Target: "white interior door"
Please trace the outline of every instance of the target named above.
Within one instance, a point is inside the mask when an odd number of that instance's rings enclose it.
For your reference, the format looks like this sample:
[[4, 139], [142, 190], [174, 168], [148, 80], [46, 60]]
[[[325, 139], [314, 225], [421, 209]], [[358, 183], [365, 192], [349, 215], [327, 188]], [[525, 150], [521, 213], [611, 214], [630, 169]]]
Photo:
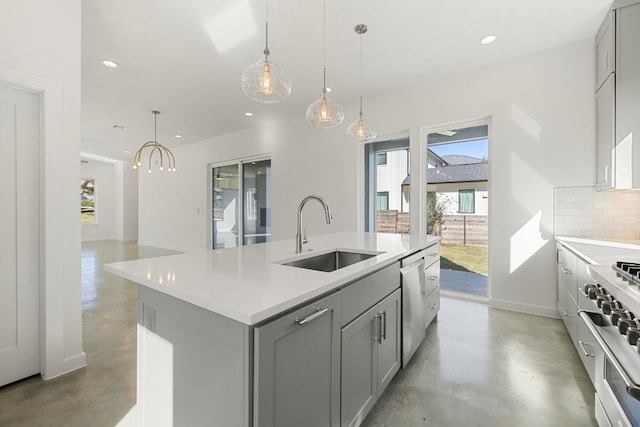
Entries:
[[39, 133], [39, 95], [6, 86], [0, 85], [0, 150], [3, 160], [0, 170], [0, 198], [2, 205], [0, 212], [0, 315], [0, 386], [4, 385], [40, 372], [40, 284], [39, 225], [40, 207], [39, 176], [40, 172]]

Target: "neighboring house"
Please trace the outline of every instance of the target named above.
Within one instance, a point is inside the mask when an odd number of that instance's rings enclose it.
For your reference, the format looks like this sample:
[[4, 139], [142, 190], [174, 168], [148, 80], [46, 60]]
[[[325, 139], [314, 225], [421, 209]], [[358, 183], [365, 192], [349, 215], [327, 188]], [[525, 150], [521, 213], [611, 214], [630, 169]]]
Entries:
[[409, 155], [408, 150], [395, 150], [391, 151], [381, 152], [376, 153], [376, 211], [395, 210], [399, 212], [409, 212], [409, 207], [408, 194], [403, 193], [402, 183], [408, 176], [408, 170]]
[[[457, 156], [446, 156], [442, 159], [448, 164], [440, 167], [431, 167], [427, 169], [427, 196], [428, 200], [434, 196], [443, 197], [448, 200], [445, 215], [488, 215], [488, 165], [485, 161], [466, 156], [455, 155]], [[452, 164], [448, 162], [460, 161], [460, 164]]]

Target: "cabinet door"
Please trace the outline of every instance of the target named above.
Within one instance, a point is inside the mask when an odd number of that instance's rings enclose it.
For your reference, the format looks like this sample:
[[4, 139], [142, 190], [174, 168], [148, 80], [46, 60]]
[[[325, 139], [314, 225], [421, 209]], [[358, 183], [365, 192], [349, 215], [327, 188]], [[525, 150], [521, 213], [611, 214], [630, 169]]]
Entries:
[[597, 189], [604, 189], [611, 188], [615, 185], [613, 173], [615, 138], [615, 74], [611, 74], [596, 94], [597, 125], [597, 162], [596, 183]]
[[391, 380], [398, 371], [401, 363], [401, 334], [400, 330], [401, 320], [401, 311], [400, 306], [401, 294], [399, 288], [378, 305], [378, 314], [381, 320], [381, 328], [380, 339], [377, 350], [378, 352], [378, 368], [377, 372], [378, 390], [378, 396], [382, 393]]
[[609, 75], [615, 71], [615, 11], [611, 11], [606, 17], [596, 35], [596, 50], [597, 78], [596, 89], [599, 89]]
[[340, 401], [340, 295], [336, 293], [255, 329], [254, 414], [254, 426], [264, 427], [313, 426], [323, 427], [339, 425]]
[[575, 305], [578, 289], [578, 259], [576, 255], [564, 247], [558, 246], [557, 250], [558, 262], [558, 281], [564, 286], [574, 303]]
[[356, 319], [342, 330], [342, 376], [341, 399], [341, 418], [343, 427], [358, 425], [364, 418], [373, 406], [377, 398], [378, 337], [380, 333], [380, 318], [378, 312], [379, 306], [375, 306]]
[[567, 291], [563, 286], [559, 285], [558, 288], [558, 309], [566, 328], [576, 348], [578, 349], [577, 326], [578, 328], [578, 311], [577, 306]]

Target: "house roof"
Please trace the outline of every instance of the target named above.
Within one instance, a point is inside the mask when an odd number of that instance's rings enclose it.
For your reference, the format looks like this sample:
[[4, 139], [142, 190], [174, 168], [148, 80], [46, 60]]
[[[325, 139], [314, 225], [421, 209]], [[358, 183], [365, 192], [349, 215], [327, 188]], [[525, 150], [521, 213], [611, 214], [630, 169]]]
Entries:
[[488, 181], [488, 163], [475, 163], [473, 164], [466, 164], [447, 166], [440, 168], [427, 168], [427, 182], [430, 184], [444, 183], [467, 182]]
[[467, 164], [482, 163], [484, 159], [481, 159], [474, 157], [463, 155], [459, 155], [448, 155], [440, 157], [449, 165], [460, 165]]

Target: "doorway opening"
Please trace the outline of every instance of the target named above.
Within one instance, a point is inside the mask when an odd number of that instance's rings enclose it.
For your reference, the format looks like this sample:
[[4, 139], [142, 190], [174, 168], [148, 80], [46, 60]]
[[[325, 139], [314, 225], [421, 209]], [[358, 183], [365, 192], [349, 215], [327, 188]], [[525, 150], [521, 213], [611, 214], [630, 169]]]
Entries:
[[489, 175], [489, 136], [487, 123], [473, 126], [438, 130], [427, 135], [427, 232], [441, 237], [441, 267], [440, 284], [442, 291], [485, 299], [489, 297], [488, 274]]
[[211, 222], [212, 236], [211, 245], [212, 249], [225, 248], [271, 241], [271, 159], [261, 158], [244, 160], [213, 166], [211, 170], [211, 201], [212, 211]]

